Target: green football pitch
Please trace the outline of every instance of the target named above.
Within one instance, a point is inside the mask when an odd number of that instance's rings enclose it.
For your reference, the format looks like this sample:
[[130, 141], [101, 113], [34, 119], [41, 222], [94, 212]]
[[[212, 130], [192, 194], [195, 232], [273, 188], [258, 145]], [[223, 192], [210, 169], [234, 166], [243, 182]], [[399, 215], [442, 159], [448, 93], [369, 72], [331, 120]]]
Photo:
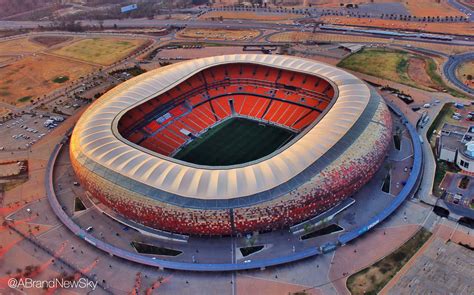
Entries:
[[275, 126], [263, 124], [250, 120], [239, 118], [233, 118], [217, 126], [212, 128], [178, 152], [174, 158], [195, 164], [217, 166], [225, 166], [246, 163], [263, 157], [271, 153], [292, 139], [296, 134], [288, 130]]

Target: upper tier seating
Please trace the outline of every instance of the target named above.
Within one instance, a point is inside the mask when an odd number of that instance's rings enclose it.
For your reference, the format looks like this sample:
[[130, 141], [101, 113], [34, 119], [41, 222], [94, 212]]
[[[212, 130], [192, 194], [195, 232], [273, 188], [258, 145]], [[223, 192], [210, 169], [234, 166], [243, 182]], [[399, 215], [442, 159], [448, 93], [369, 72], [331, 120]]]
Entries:
[[250, 64], [226, 64], [207, 69], [185, 80], [164, 93], [143, 103], [127, 112], [121, 119], [119, 125], [119, 130], [128, 140], [152, 150], [166, 155], [170, 155], [184, 144], [208, 128], [231, 116], [242, 116], [291, 129], [298, 132], [310, 125], [330, 103], [334, 90], [328, 82], [318, 77], [290, 71]]

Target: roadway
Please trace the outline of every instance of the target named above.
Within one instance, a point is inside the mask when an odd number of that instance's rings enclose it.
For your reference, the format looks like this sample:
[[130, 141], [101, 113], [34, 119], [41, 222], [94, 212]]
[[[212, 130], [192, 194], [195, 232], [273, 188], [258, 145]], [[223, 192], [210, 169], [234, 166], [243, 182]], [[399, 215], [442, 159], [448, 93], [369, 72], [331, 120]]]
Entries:
[[[180, 27], [218, 29], [252, 29], [263, 30], [294, 31], [300, 31], [305, 28], [300, 24], [268, 23], [264, 22], [247, 20], [243, 21], [235, 20], [213, 21], [203, 20], [161, 20], [141, 18], [139, 19], [114, 19], [104, 20], [102, 25], [107, 28], [112, 28], [116, 26], [120, 28], [142, 28], [175, 26]], [[474, 46], [474, 41], [466, 40], [464, 35], [454, 36], [454, 41], [433, 40], [421, 39], [417, 37], [408, 37], [386, 36], [377, 34], [350, 32], [344, 32], [348, 35], [367, 36], [385, 38], [393, 38], [401, 40], [426, 42], [443, 44], [458, 45]], [[13, 29], [32, 29], [41, 26], [45, 28], [52, 27], [53, 23], [49, 21], [0, 21], [0, 29], [6, 30]], [[84, 20], [80, 22], [84, 26], [99, 26], [99, 22], [95, 20]], [[329, 30], [321, 30], [317, 27], [315, 32], [337, 33], [341, 33]]]
[[456, 0], [448, 0], [448, 2], [451, 6], [455, 8], [461, 12], [467, 15], [469, 19], [469, 21], [474, 21], [474, 11], [472, 10], [468, 7], [460, 3]]
[[447, 79], [458, 88], [474, 96], [474, 90], [466, 85], [460, 80], [456, 74], [456, 70], [458, 66], [465, 62], [474, 60], [474, 52], [470, 52], [466, 53], [452, 56], [449, 57], [448, 61], [444, 64], [443, 71], [444, 74]]

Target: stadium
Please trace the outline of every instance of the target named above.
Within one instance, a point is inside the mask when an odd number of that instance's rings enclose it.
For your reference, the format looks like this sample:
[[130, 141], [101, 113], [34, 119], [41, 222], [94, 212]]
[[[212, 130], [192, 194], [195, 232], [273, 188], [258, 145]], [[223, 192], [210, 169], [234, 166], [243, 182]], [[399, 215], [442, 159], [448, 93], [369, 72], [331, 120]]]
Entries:
[[392, 116], [382, 98], [368, 85], [351, 74], [330, 65], [296, 57], [254, 54], [221, 56], [185, 61], [145, 73], [118, 86], [93, 103], [84, 113], [76, 125], [71, 137], [70, 156], [73, 169], [90, 196], [125, 218], [152, 228], [175, 233], [194, 235], [233, 235], [282, 229], [305, 221], [337, 205], [354, 194], [368, 182], [382, 165], [392, 140]]

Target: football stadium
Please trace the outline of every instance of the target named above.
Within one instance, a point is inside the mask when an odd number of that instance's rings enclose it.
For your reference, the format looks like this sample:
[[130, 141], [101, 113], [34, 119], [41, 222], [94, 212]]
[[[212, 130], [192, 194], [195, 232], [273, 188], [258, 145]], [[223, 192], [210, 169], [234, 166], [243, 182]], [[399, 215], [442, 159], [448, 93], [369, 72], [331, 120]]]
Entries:
[[362, 188], [377, 172], [384, 161], [392, 139], [392, 116], [386, 104], [376, 91], [354, 75], [333, 66], [311, 60], [281, 55], [242, 54], [196, 59], [174, 64], [145, 73], [114, 88], [92, 104], [80, 118], [71, 136], [70, 159], [74, 170], [88, 194], [126, 219], [163, 231], [193, 235], [234, 235], [283, 229], [305, 221], [338, 205]]

